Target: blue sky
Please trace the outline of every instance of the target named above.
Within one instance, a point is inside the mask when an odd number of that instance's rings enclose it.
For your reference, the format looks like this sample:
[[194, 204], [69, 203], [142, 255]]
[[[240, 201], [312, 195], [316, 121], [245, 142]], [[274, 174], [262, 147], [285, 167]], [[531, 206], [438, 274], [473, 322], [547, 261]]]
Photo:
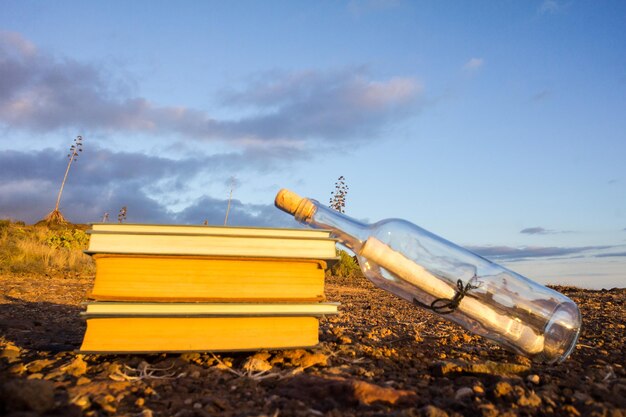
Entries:
[[292, 220], [273, 207], [273, 197], [282, 186], [326, 203], [339, 175], [349, 183], [346, 214], [367, 221], [399, 216], [545, 283], [568, 283], [595, 288], [626, 285], [626, 3], [619, 1], [477, 1], [473, 2], [384, 0], [259, 2], [163, 2], [3, 1], [0, 16], [0, 217], [36, 222], [52, 210], [65, 169], [67, 151], [76, 135], [84, 136], [84, 151], [71, 170], [60, 209], [73, 222], [100, 221], [106, 211], [114, 221], [121, 206], [127, 206], [129, 222], [223, 223], [231, 184], [235, 184], [229, 224], [293, 226]]

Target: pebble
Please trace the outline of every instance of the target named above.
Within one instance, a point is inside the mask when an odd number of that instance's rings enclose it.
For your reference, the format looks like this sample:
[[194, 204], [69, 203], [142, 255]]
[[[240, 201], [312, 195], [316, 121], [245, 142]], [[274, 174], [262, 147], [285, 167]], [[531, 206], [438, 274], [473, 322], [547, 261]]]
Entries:
[[84, 376], [80, 376], [76, 382], [76, 384], [77, 386], [81, 385], [85, 385], [91, 383], [91, 379], [88, 378]]
[[247, 360], [243, 365], [243, 369], [248, 372], [258, 372], [267, 371], [272, 369], [272, 365], [267, 361], [267, 359], [261, 356], [254, 355]]
[[435, 406], [431, 405], [428, 405], [420, 409], [420, 415], [426, 417], [449, 417], [448, 413], [441, 409]]
[[77, 355], [75, 359], [67, 365], [61, 368], [62, 371], [66, 372], [66, 373], [75, 377], [79, 377], [83, 375], [87, 372], [87, 363], [83, 359], [83, 355]]
[[527, 376], [527, 381], [528, 381], [536, 385], [537, 385], [540, 383], [540, 379], [539, 375], [533, 374], [531, 374]]
[[414, 397], [416, 396], [415, 392], [407, 390], [400, 390], [389, 387], [383, 387], [363, 381], [357, 380], [353, 380], [349, 382], [353, 388], [355, 397], [361, 404], [369, 405], [375, 402], [380, 402], [389, 404], [393, 404], [406, 397]]
[[510, 393], [513, 389], [513, 388], [510, 383], [509, 383], [505, 381], [501, 381], [497, 383], [496, 384], [494, 388], [494, 393], [496, 397], [501, 397], [505, 396]]
[[26, 366], [22, 363], [17, 363], [9, 368], [9, 372], [15, 374], [22, 374], [27, 370]]
[[536, 393], [532, 392], [528, 393], [530, 394], [524, 394], [519, 397], [517, 401], [517, 404], [523, 407], [538, 407], [542, 404], [542, 400], [541, 399]]
[[21, 355], [21, 349], [14, 344], [10, 342], [9, 342], [0, 354], [0, 358], [4, 358], [10, 363], [14, 362], [18, 360], [19, 360], [19, 356]]
[[54, 360], [46, 359], [39, 359], [41, 360], [36, 360], [28, 363], [25, 365], [30, 373], [37, 373], [55, 363], [55, 361]]
[[455, 399], [457, 400], [461, 400], [467, 397], [471, 397], [474, 393], [474, 389], [467, 387], [462, 387], [457, 390], [455, 394]]

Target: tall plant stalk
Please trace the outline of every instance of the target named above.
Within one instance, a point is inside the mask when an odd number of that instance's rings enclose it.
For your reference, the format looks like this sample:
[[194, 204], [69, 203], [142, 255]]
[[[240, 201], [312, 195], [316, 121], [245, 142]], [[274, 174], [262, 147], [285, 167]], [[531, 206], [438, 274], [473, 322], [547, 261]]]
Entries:
[[73, 161], [77, 160], [80, 151], [82, 153], [82, 136], [78, 135], [74, 140], [74, 144], [71, 145], [70, 150], [67, 156], [68, 158], [68, 163], [60, 189], [57, 198], [54, 210], [47, 215], [44, 220], [49, 223], [65, 223], [67, 222], [64, 217], [59, 210], [60, 203], [65, 184], [67, 180], [70, 169]]
[[235, 177], [231, 177], [230, 180], [230, 192], [228, 200], [227, 208], [224, 222], [224, 226], [228, 225], [227, 224], [230, 209], [231, 205], [233, 190], [235, 186], [236, 181]]

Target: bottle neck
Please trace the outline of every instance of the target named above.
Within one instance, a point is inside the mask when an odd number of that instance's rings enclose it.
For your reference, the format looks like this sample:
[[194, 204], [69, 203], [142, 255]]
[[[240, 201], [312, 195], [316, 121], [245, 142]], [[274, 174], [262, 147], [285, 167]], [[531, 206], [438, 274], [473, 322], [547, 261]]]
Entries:
[[314, 228], [330, 230], [332, 237], [337, 238], [339, 242], [346, 246], [356, 254], [358, 254], [362, 246], [365, 242], [369, 234], [369, 225], [358, 221], [337, 211], [320, 204], [317, 200], [308, 200], [316, 207], [311, 215], [300, 220]]

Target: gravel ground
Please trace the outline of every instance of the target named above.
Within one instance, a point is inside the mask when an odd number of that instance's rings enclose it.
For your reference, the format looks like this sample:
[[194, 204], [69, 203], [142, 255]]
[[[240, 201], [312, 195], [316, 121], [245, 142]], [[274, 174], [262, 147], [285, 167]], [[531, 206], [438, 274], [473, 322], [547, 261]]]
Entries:
[[556, 288], [578, 303], [583, 315], [583, 330], [575, 352], [560, 365], [538, 365], [489, 343], [437, 317], [372, 286], [366, 279], [329, 279], [326, 288], [329, 301], [341, 302], [340, 315], [322, 319], [318, 348], [225, 354], [200, 353], [176, 355], [77, 355], [85, 327], [80, 315], [93, 277], [0, 275], [0, 414], [12, 416], [230, 416], [486, 416], [589, 416], [626, 417], [626, 353], [624, 342], [626, 335], [626, 289], [594, 291], [571, 288]]

